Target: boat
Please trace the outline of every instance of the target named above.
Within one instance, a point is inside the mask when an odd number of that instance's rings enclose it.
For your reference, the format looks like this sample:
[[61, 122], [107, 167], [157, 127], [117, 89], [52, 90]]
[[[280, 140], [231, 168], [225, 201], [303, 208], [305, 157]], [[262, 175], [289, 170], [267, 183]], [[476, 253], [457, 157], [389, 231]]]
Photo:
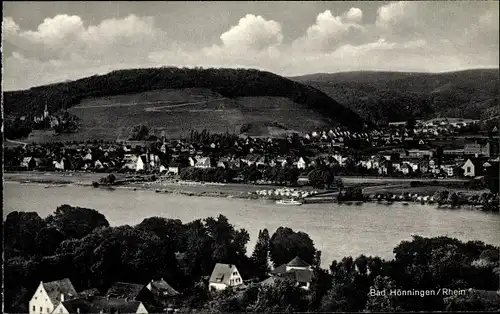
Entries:
[[407, 206], [410, 204], [407, 202], [403, 202], [402, 205]]
[[297, 206], [302, 205], [302, 202], [294, 200], [295, 199], [289, 199], [287, 200], [280, 200], [276, 201], [276, 204], [283, 205], [290, 205]]

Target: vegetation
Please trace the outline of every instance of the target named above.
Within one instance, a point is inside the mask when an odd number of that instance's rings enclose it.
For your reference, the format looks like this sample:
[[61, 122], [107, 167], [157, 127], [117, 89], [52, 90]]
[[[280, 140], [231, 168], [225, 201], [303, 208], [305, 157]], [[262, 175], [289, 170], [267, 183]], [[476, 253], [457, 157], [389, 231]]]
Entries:
[[[295, 80], [312, 86], [324, 92], [340, 103], [356, 112], [365, 119], [375, 122], [406, 121], [414, 118], [418, 119], [442, 116], [477, 119], [494, 117], [495, 113], [491, 111], [498, 107], [499, 101], [498, 89], [499, 85], [499, 78], [498, 69], [482, 69], [438, 74], [422, 73], [376, 72], [352, 72], [328, 74], [316, 74], [293, 78]], [[485, 114], [481, 118], [481, 113]]]
[[[372, 256], [346, 257], [339, 261], [333, 261], [328, 269], [319, 268], [321, 255], [307, 234], [280, 227], [270, 238], [268, 230], [262, 230], [251, 258], [245, 253], [249, 237], [247, 230], [234, 228], [223, 215], [185, 223], [179, 220], [156, 217], [146, 218], [139, 225], [111, 227], [105, 217], [94, 210], [64, 205], [44, 220], [35, 213], [10, 212], [4, 222], [5, 312], [28, 312], [27, 304], [40, 281], [49, 281], [69, 277], [78, 291], [96, 287], [102, 294], [115, 281], [142, 283], [162, 277], [183, 293], [182, 306], [187, 309], [215, 313], [239, 312], [344, 311], [432, 311], [447, 310], [460, 311], [473, 309], [498, 310], [498, 305], [488, 301], [478, 292], [497, 289], [499, 285], [499, 248], [477, 241], [463, 242], [448, 237], [426, 238], [415, 236], [409, 241], [402, 241], [394, 250], [395, 258], [389, 262]], [[230, 291], [210, 292], [201, 277], [210, 275], [216, 262], [235, 264], [245, 280], [265, 276], [267, 255], [275, 266], [287, 262], [297, 255], [313, 265], [313, 275], [310, 290], [299, 289], [293, 281], [279, 279], [273, 287], [249, 283], [245, 292]], [[448, 288], [466, 292], [458, 296], [437, 295], [400, 297], [391, 295], [377, 296], [369, 292], [374, 289], [389, 289], [433, 291]], [[147, 305], [152, 312], [160, 310], [155, 303]]]
[[271, 73], [255, 70], [233, 69], [206, 69], [168, 68], [137, 69], [114, 71], [108, 74], [100, 76], [93, 76], [74, 81], [32, 88], [29, 90], [9, 92], [4, 92], [4, 109], [6, 114], [16, 116], [33, 114], [42, 111], [44, 104], [48, 102], [50, 111], [62, 108], [68, 108], [79, 103], [83, 98], [131, 94], [166, 88], [178, 89], [185, 88], [208, 88], [224, 97], [267, 96], [284, 97], [304, 106], [322, 113], [327, 120], [339, 122], [354, 129], [362, 129], [364, 122], [357, 114], [345, 108], [323, 93], [316, 89]]

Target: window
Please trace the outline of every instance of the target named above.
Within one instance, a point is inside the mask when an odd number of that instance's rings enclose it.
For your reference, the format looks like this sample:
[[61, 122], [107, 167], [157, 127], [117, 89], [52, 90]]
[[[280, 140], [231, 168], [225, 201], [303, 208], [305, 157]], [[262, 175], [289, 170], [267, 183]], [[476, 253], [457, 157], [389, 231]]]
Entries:
[[40, 307], [40, 313], [44, 312], [43, 311], [43, 307]]
[[47, 309], [47, 313], [50, 313], [50, 309], [48, 307]]
[[36, 310], [36, 306], [34, 304], [33, 306], [33, 312], [37, 311]]
[[61, 306], [60, 311], [60, 313], [63, 313], [63, 310]]
[[471, 167], [467, 167], [467, 172], [470, 173], [471, 171]]

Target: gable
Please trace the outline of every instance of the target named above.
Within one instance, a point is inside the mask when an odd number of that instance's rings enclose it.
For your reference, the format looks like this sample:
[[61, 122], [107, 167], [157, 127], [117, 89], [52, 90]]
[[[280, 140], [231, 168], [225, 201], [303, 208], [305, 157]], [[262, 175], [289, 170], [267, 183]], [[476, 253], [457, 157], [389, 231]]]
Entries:
[[210, 283], [226, 284], [227, 285], [229, 284], [231, 279], [240, 278], [241, 278], [241, 276], [235, 265], [233, 265], [217, 263], [214, 268], [209, 280]]

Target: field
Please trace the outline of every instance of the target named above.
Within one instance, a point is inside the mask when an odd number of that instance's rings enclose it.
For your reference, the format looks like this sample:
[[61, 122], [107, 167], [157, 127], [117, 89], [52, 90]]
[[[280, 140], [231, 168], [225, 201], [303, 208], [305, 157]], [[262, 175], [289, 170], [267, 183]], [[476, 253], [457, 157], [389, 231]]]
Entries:
[[163, 129], [169, 138], [187, 137], [192, 129], [200, 131], [207, 128], [212, 133], [233, 132], [239, 134], [242, 125], [250, 123], [251, 127], [247, 134], [255, 136], [281, 136], [289, 131], [305, 132], [325, 124], [320, 114], [301, 105], [281, 97], [246, 97], [226, 98], [208, 89], [196, 88], [188, 89], [168, 89], [158, 90], [137, 94], [85, 99], [78, 105], [68, 110], [81, 119], [81, 126], [79, 132], [72, 134], [64, 134], [55, 136], [52, 131], [34, 131], [26, 141], [33, 142], [74, 141], [91, 140], [122, 141], [127, 140], [133, 127], [140, 124], [148, 126], [151, 134], [160, 135]]

